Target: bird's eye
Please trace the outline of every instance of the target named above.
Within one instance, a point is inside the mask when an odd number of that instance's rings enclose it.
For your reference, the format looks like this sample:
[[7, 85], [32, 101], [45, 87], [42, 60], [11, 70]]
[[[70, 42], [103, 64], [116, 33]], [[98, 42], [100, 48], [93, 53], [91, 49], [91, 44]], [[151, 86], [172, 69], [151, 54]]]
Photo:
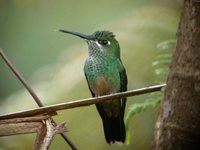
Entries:
[[98, 43], [105, 46], [110, 44], [110, 41], [104, 40], [98, 40]]

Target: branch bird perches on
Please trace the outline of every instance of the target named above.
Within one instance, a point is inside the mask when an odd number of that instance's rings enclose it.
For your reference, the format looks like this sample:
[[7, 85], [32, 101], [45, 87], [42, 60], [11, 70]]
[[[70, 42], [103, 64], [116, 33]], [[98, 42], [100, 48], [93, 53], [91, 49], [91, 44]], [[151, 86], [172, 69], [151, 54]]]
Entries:
[[19, 112], [2, 115], [0, 116], [0, 120], [3, 119], [9, 119], [15, 117], [23, 117], [35, 115], [43, 113], [51, 113], [61, 110], [74, 108], [79, 107], [86, 106], [98, 103], [101, 103], [105, 101], [112, 100], [119, 98], [129, 97], [149, 93], [160, 91], [164, 86], [165, 88], [166, 84], [159, 84], [161, 85], [157, 85], [143, 88], [132, 90], [131, 90], [124, 92], [116, 93], [114, 94], [97, 97], [84, 99], [72, 101], [70, 102], [57, 104], [41, 107], [39, 108], [31, 109], [23, 111], [19, 111]]

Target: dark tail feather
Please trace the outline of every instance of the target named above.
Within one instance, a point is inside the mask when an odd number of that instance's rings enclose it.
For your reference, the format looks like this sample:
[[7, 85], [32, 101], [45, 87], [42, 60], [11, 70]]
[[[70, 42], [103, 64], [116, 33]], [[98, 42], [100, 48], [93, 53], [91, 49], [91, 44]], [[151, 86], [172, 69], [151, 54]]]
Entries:
[[108, 118], [109, 117], [104, 118], [103, 121], [104, 132], [107, 143], [113, 143], [117, 141], [120, 142], [124, 143], [125, 141], [126, 134], [124, 121], [123, 120], [120, 116], [116, 117], [112, 117]]

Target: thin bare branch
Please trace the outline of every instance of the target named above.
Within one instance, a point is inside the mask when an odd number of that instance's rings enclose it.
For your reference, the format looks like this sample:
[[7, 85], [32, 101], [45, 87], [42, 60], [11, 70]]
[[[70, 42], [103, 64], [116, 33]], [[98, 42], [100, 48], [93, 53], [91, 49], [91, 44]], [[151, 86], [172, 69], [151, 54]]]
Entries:
[[23, 117], [35, 115], [45, 113], [55, 112], [61, 110], [74, 108], [79, 107], [86, 106], [98, 103], [101, 103], [110, 100], [116, 100], [120, 98], [123, 98], [128, 97], [150, 93], [158, 91], [160, 91], [164, 86], [165, 88], [166, 84], [160, 84], [162, 85], [157, 85], [143, 88], [132, 90], [124, 92], [116, 93], [114, 94], [97, 97], [84, 99], [73, 101], [70, 102], [57, 104], [43, 107], [27, 110], [14, 113], [7, 114], [3, 115], [0, 116], [0, 120], [3, 119], [8, 119], [16, 117]]
[[[5, 62], [11, 70], [16, 76], [28, 91], [35, 101], [39, 107], [43, 107], [44, 106], [40, 99], [39, 98], [31, 87], [25, 79], [20, 73], [18, 70], [6, 56], [2, 49], [0, 47], [0, 55]], [[61, 134], [61, 135], [63, 138], [70, 146], [73, 150], [77, 150], [77, 148], [74, 143], [70, 140], [66, 134], [62, 133]], [[56, 126], [58, 124], [52, 119], [53, 124]]]
[[0, 55], [4, 61], [8, 66], [11, 70], [16, 76], [28, 91], [38, 105], [39, 107], [43, 107], [43, 105], [39, 98], [31, 87], [25, 79], [19, 72], [17, 69], [11, 62], [7, 57], [3, 51], [4, 50], [0, 49]]

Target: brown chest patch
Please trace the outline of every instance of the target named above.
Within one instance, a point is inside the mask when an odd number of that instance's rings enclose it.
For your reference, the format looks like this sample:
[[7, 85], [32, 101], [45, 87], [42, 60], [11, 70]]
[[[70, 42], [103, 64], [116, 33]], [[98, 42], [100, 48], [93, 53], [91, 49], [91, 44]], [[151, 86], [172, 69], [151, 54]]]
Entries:
[[110, 81], [106, 78], [102, 76], [98, 77], [97, 77], [93, 86], [92, 89], [96, 96], [100, 96], [116, 92], [116, 91], [111, 81]]

